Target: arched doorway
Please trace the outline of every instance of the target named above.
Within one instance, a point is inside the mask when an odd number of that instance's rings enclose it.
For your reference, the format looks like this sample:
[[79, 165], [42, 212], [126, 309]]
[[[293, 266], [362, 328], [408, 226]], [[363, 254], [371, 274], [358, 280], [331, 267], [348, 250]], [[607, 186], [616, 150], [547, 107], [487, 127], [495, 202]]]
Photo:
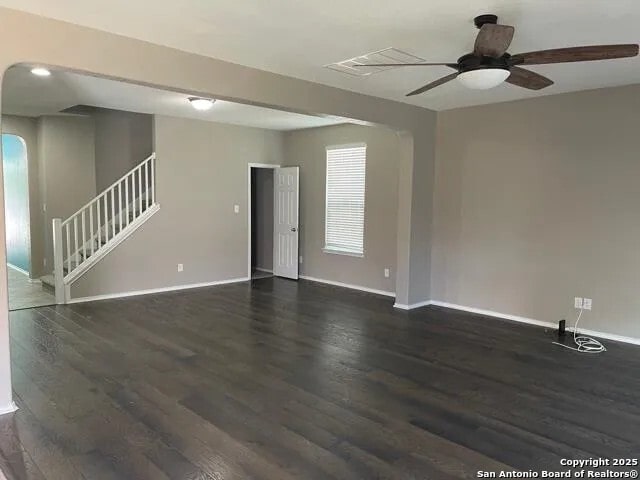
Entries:
[[28, 170], [28, 154], [26, 144], [23, 138], [17, 135], [2, 133], [2, 159], [4, 178], [6, 235], [7, 261], [9, 267], [28, 276], [31, 269], [30, 248], [30, 224]]

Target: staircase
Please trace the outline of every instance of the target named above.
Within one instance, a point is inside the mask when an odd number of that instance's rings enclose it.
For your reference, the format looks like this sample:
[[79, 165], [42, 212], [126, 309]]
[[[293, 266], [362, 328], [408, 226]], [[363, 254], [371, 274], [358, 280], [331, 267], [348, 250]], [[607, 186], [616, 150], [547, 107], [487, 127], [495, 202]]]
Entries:
[[[53, 282], [57, 303], [67, 303], [70, 298], [70, 285], [122, 242], [159, 210], [159, 205], [156, 201], [155, 182], [155, 152], [135, 167], [64, 221], [60, 219], [53, 219], [53, 237], [54, 265]], [[42, 283], [48, 283], [45, 276]]]

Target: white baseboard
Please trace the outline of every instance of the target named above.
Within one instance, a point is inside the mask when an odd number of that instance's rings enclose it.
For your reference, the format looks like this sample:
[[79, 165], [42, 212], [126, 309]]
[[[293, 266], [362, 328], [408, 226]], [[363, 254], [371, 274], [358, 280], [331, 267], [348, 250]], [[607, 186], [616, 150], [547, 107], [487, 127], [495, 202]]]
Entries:
[[29, 277], [29, 272], [28, 272], [25, 270], [12, 264], [7, 262], [7, 266], [13, 270], [26, 276]]
[[[493, 317], [533, 325], [549, 328], [557, 328], [557, 323], [545, 321], [524, 317], [493, 311], [444, 302], [432, 300], [429, 304], [433, 305]], [[579, 332], [583, 334], [610, 340], [637, 345], [640, 345], [640, 338], [628, 337], [610, 333], [580, 328]], [[572, 327], [566, 330], [573, 331]]]
[[255, 270], [267, 273], [273, 273], [273, 271], [272, 269], [268, 269], [260, 267], [254, 267]]
[[394, 308], [396, 308], [404, 310], [409, 310], [426, 306], [433, 304], [431, 300], [427, 300], [425, 301], [424, 301], [412, 304], [404, 304], [396, 303], [394, 304]]
[[312, 277], [304, 275], [300, 275], [299, 278], [310, 281], [320, 283], [352, 289], [385, 296], [395, 297], [395, 293], [381, 290], [374, 289], [362, 286], [350, 284]]
[[41, 284], [41, 282], [39, 279], [35, 279], [30, 277], [30, 273], [21, 268], [7, 262], [7, 267], [11, 269], [28, 277], [27, 279], [28, 283], [33, 284]]
[[[626, 343], [632, 344], [640, 346], [640, 338], [629, 337], [620, 335], [603, 332], [580, 328], [579, 333], [595, 337], [599, 337], [604, 339]], [[567, 330], [573, 331], [573, 328], [567, 328]]]
[[0, 415], [4, 415], [7, 414], [12, 413], [18, 410], [18, 409], [17, 405], [13, 402], [11, 402], [11, 403], [2, 407], [0, 407]]
[[558, 324], [551, 322], [547, 322], [525, 317], [519, 316], [483, 309], [465, 306], [463, 305], [449, 303], [440, 301], [432, 300], [431, 305], [438, 306], [488, 316], [493, 317], [539, 326], [550, 328], [556, 328]]
[[118, 293], [76, 298], [69, 300], [69, 304], [81, 303], [100, 300], [123, 298], [128, 297], [176, 291], [213, 286], [244, 282], [251, 279], [247, 277], [238, 278], [192, 284], [174, 286], [142, 290]]

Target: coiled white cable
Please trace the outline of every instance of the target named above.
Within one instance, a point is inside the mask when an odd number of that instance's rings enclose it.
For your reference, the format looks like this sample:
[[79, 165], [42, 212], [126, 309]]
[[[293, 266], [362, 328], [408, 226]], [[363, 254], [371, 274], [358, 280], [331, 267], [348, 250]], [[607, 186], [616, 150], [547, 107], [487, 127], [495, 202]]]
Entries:
[[578, 325], [584, 309], [580, 309], [573, 331], [573, 336], [575, 347], [556, 342], [551, 342], [554, 344], [575, 351], [582, 353], [600, 353], [606, 351], [606, 347], [594, 338], [582, 335], [578, 335]]

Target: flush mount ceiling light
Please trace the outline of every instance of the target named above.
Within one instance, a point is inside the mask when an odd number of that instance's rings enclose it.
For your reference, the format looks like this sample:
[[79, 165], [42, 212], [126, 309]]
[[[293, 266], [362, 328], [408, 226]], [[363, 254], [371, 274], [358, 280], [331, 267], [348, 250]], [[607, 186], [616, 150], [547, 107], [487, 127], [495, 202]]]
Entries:
[[37, 76], [43, 77], [47, 77], [51, 75], [51, 73], [48, 69], [41, 67], [36, 67], [31, 69], [31, 73]]
[[460, 73], [456, 79], [466, 87], [472, 89], [484, 90], [493, 88], [503, 83], [510, 75], [510, 71], [506, 69], [496, 68], [489, 68], [485, 69], [472, 70]]
[[196, 110], [205, 111], [211, 109], [216, 100], [211, 99], [196, 97], [191, 97], [188, 99], [191, 104]]

